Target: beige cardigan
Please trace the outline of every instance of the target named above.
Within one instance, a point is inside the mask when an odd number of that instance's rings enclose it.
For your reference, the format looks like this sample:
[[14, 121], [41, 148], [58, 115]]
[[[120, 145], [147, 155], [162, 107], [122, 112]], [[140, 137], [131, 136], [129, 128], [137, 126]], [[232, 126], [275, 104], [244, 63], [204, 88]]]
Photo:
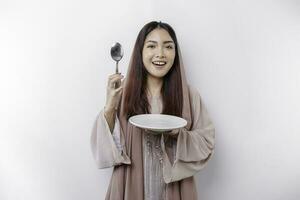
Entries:
[[[165, 183], [168, 183], [176, 181], [192, 176], [203, 168], [211, 157], [213, 155], [215, 142], [215, 130], [213, 124], [208, 115], [207, 111], [198, 91], [190, 86], [189, 85], [190, 91], [193, 120], [193, 128], [189, 131], [184, 128], [179, 129], [179, 134], [177, 140], [175, 159], [174, 162], [170, 161], [170, 154], [168, 155], [164, 140], [164, 134], [161, 135], [161, 146], [163, 154], [163, 176]], [[127, 164], [131, 163], [130, 159], [122, 149], [122, 147], [118, 149], [118, 143], [115, 142], [113, 135], [117, 136], [117, 133], [112, 134], [106, 121], [104, 115], [104, 111], [102, 108], [95, 121], [91, 136], [91, 149], [98, 168], [103, 168], [112, 167], [116, 165]], [[116, 117], [116, 123], [115, 130], [119, 129], [118, 120]], [[198, 161], [196, 162], [190, 162], [192, 161]], [[185, 162], [178, 162], [183, 161]]]

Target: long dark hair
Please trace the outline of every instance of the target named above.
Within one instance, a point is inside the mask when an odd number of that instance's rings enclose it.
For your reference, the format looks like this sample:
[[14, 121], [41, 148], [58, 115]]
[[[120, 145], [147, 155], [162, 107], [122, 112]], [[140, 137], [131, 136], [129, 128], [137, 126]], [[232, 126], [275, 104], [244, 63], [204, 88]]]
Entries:
[[124, 89], [124, 111], [127, 115], [127, 119], [133, 115], [149, 113], [149, 109], [150, 105], [148, 101], [146, 90], [147, 85], [146, 82], [148, 73], [143, 63], [142, 56], [142, 52], [144, 44], [146, 37], [150, 32], [156, 28], [162, 28], [166, 30], [169, 34], [173, 40], [175, 44], [175, 59], [173, 65], [167, 74], [163, 78], [163, 84], [161, 92], [162, 96], [163, 104], [162, 114], [166, 114], [173, 115], [181, 117], [182, 115], [183, 100], [182, 83], [179, 59], [178, 51], [177, 46], [177, 40], [175, 32], [169, 24], [160, 22], [153, 21], [146, 24], [140, 31], [136, 40], [133, 52], [131, 63], [131, 68], [127, 76], [128, 81], [126, 86]]

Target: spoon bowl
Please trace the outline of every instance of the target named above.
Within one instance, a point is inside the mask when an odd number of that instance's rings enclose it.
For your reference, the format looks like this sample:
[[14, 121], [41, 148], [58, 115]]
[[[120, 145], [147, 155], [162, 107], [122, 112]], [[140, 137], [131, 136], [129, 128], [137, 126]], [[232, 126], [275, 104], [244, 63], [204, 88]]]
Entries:
[[118, 63], [122, 58], [124, 53], [123, 50], [122, 45], [119, 43], [117, 42], [113, 44], [111, 48], [111, 51], [110, 51], [112, 59], [116, 61], [116, 73], [118, 73]]
[[[118, 62], [122, 59], [123, 55], [124, 54], [123, 49], [121, 44], [117, 42], [115, 42], [112, 46], [110, 51], [112, 59], [116, 61], [116, 69], [115, 71], [117, 75], [119, 73], [118, 66]], [[115, 83], [115, 88], [118, 88], [120, 85], [120, 83]]]

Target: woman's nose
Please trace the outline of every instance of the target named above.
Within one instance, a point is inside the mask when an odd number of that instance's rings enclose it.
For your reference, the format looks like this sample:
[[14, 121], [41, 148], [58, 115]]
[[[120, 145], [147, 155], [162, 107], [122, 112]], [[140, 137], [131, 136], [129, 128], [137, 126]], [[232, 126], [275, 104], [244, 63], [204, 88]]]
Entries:
[[163, 48], [159, 47], [161, 48], [158, 48], [158, 51], [156, 57], [162, 58], [160, 57], [165, 57], [165, 56]]

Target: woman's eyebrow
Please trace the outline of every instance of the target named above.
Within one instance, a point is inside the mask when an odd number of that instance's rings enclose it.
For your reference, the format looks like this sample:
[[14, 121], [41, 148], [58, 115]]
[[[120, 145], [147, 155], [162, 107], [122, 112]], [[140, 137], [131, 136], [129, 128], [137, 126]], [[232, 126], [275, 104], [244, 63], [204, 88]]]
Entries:
[[[155, 43], [157, 43], [157, 41], [150, 40], [149, 39], [146, 43], [150, 42]], [[164, 44], [169, 43], [175, 43], [172, 41], [165, 41], [163, 42]]]

